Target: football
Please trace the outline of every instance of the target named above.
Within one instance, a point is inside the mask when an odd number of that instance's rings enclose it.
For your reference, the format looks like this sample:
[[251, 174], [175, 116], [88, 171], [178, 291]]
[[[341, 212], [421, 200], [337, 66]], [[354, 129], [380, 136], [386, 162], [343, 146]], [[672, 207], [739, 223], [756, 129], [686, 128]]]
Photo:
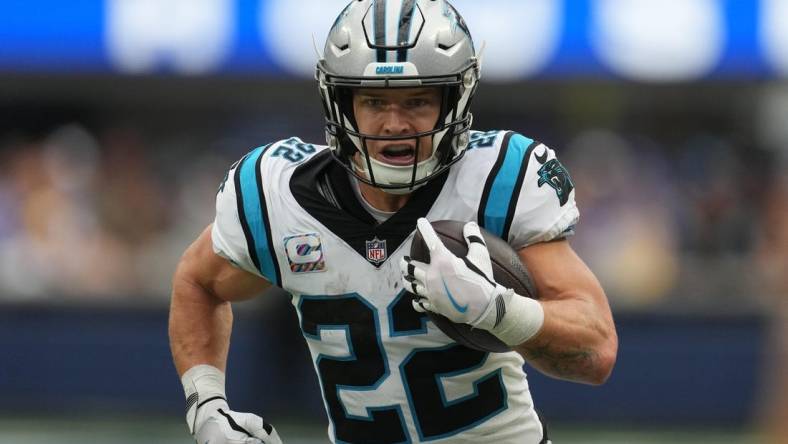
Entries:
[[[517, 294], [536, 299], [537, 295], [531, 277], [516, 252], [503, 240], [481, 227], [481, 232], [486, 244], [491, 258], [494, 280], [505, 287], [514, 289]], [[512, 349], [486, 330], [473, 328], [468, 324], [454, 322], [441, 315], [427, 311], [427, 313], [434, 324], [448, 336], [461, 345], [477, 350], [491, 352], [506, 352]], [[468, 249], [463, 234], [463, 228], [465, 222], [449, 220], [430, 222], [440, 239], [451, 252], [460, 257], [467, 255]], [[413, 259], [426, 263], [430, 262], [428, 249], [417, 229], [411, 246], [410, 255]]]

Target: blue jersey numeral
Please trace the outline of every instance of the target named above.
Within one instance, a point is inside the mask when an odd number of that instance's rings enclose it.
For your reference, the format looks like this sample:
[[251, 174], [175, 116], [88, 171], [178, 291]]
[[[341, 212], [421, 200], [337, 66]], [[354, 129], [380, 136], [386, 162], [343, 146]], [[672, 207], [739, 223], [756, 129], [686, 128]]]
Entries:
[[296, 163], [303, 161], [308, 155], [314, 154], [317, 150], [315, 146], [311, 144], [302, 143], [298, 138], [292, 138], [284, 142], [274, 150], [272, 157], [281, 157], [291, 162]]
[[497, 138], [501, 131], [488, 131], [490, 132], [476, 133], [472, 133], [468, 146], [467, 150], [471, 150], [479, 148], [490, 148], [494, 146]]
[[[340, 399], [339, 391], [375, 391], [391, 374], [387, 357], [381, 339], [383, 334], [375, 307], [356, 293], [341, 296], [302, 297], [299, 307], [302, 331], [308, 339], [321, 340], [320, 332], [324, 330], [343, 330], [348, 342], [346, 356], [318, 356], [316, 363], [327, 409], [338, 442], [402, 443], [412, 441], [404, 422], [402, 409], [398, 404], [367, 407], [365, 416], [350, 415]], [[470, 372], [484, 365], [490, 354], [469, 349], [456, 344], [443, 347], [414, 349], [402, 362], [399, 368], [410, 407], [420, 440], [425, 441], [449, 437], [473, 427], [507, 408], [507, 400], [500, 369], [495, 369], [473, 382], [474, 392], [459, 399], [448, 400], [443, 390], [443, 380]], [[402, 291], [388, 308], [390, 337], [426, 334], [426, 315], [412, 310], [410, 297]]]

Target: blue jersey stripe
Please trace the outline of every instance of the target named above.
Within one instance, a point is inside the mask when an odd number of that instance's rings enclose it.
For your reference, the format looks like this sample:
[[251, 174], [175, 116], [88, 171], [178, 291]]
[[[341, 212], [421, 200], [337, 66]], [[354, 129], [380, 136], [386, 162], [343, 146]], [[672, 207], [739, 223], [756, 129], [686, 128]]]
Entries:
[[273, 252], [269, 243], [268, 229], [266, 221], [264, 196], [263, 191], [258, 181], [260, 162], [267, 146], [258, 148], [248, 155], [240, 167], [240, 181], [245, 221], [251, 235], [254, 245], [249, 247], [254, 249], [259, 262], [258, 267], [262, 275], [272, 283], [278, 284], [278, 271]]
[[511, 201], [519, 195], [517, 188], [518, 179], [521, 169], [526, 167], [524, 161], [534, 140], [515, 133], [509, 140], [508, 146], [501, 148], [506, 150], [505, 158], [493, 181], [484, 211], [484, 228], [498, 236], [503, 237]]

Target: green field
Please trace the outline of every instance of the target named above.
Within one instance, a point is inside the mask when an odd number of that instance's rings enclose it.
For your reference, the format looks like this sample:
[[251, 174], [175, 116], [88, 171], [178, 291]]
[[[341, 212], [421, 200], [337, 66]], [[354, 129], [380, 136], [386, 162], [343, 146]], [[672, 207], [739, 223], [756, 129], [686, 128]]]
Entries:
[[[93, 418], [82, 419], [75, 418], [0, 418], [0, 444], [81, 444], [90, 443], [115, 444], [194, 444], [187, 435], [186, 426], [180, 421], [144, 418], [100, 419]], [[550, 429], [554, 444], [660, 444], [664, 443], [679, 444], [759, 444], [759, 440], [751, 432], [736, 429], [726, 430], [705, 428], [667, 427], [660, 429], [630, 426], [622, 427], [594, 427], [571, 424], [556, 424]], [[288, 421], [275, 424], [285, 444], [323, 444], [328, 442], [325, 427], [321, 424]]]

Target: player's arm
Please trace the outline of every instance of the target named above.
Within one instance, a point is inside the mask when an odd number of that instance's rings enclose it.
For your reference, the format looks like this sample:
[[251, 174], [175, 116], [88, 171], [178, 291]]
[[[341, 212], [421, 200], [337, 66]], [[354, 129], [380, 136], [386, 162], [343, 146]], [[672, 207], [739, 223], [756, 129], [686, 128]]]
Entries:
[[225, 371], [233, 317], [230, 303], [245, 300], [261, 294], [270, 284], [264, 279], [234, 266], [226, 259], [214, 253], [211, 237], [211, 227], [209, 225], [186, 251], [180, 261], [174, 275], [169, 321], [169, 330], [171, 350], [178, 374], [182, 376], [187, 370], [203, 363]]
[[544, 320], [541, 328], [537, 334], [515, 348], [529, 363], [541, 371], [553, 377], [591, 384], [602, 384], [609, 376], [616, 360], [618, 341], [614, 323], [606, 296], [596, 277], [574, 251], [567, 240], [538, 243], [519, 250], [518, 255], [532, 276], [544, 314]]
[[186, 419], [190, 432], [199, 443], [209, 442], [216, 444], [247, 443], [282, 444], [276, 430], [258, 415], [230, 411], [225, 393], [225, 371], [233, 319], [230, 303], [251, 298], [262, 293], [270, 284], [262, 278], [234, 266], [227, 260], [214, 252], [210, 225], [186, 251], [181, 259], [174, 275], [169, 321], [170, 346], [177, 371], [181, 377], [187, 400], [187, 410]]
[[504, 343], [518, 351], [537, 368], [550, 375], [578, 382], [601, 384], [609, 377], [617, 352], [617, 339], [609, 308], [604, 293], [593, 275], [564, 240], [538, 243], [522, 249], [519, 254], [520, 259], [531, 271], [540, 300], [531, 299], [495, 282], [489, 252], [477, 224], [471, 221], [464, 226], [463, 233], [468, 249], [466, 257], [459, 257], [447, 249], [426, 219], [419, 219], [417, 228], [429, 250], [430, 263], [422, 263], [406, 256], [401, 263], [402, 284], [416, 295], [414, 306], [415, 310], [436, 312], [455, 322], [464, 323], [490, 332]]

